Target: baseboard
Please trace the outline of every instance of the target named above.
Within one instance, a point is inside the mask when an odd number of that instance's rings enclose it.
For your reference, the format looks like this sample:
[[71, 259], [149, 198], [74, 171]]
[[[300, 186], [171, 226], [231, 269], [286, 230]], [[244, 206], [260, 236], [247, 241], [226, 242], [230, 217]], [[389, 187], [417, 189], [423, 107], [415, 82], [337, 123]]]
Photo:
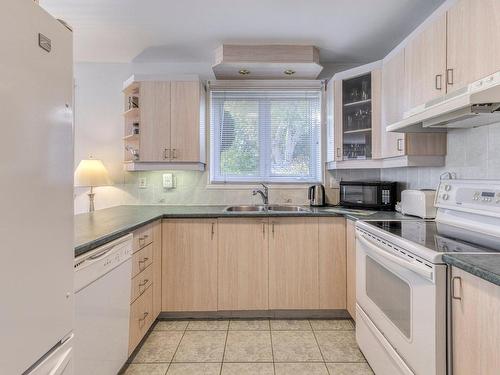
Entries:
[[351, 318], [347, 310], [340, 309], [338, 310], [272, 310], [250, 311], [220, 311], [198, 312], [161, 312], [158, 319], [162, 320], [183, 319], [340, 319]]

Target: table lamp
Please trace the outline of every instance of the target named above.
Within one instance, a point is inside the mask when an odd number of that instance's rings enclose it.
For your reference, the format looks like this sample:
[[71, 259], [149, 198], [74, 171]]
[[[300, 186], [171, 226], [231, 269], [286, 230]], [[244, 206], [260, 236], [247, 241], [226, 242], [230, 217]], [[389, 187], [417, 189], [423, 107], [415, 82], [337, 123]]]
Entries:
[[108, 172], [101, 160], [89, 158], [91, 159], [85, 159], [81, 160], [75, 171], [74, 178], [75, 186], [82, 187], [90, 187], [90, 192], [88, 193], [89, 199], [89, 212], [94, 212], [94, 198], [95, 194], [93, 190], [94, 187], [112, 185]]

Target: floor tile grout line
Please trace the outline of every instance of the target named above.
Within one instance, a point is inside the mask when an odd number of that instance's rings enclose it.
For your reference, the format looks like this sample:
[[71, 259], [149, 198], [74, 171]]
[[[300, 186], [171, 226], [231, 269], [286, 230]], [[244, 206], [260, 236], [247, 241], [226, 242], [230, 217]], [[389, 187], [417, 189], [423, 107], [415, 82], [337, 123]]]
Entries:
[[222, 371], [224, 363], [225, 354], [227, 343], [228, 338], [229, 328], [230, 323], [228, 323], [228, 327], [227, 328], [225, 340], [223, 353], [221, 361], [221, 366], [219, 371], [219, 375], [222, 375]]
[[[328, 367], [326, 364], [325, 358], [323, 354], [323, 352], [319, 343], [318, 339], [317, 339], [315, 330], [313, 328], [312, 332], [319, 350], [322, 358], [323, 359], [323, 363], [327, 371], [327, 374], [330, 374]], [[309, 319], [308, 321], [312, 329], [312, 325]]]
[[174, 360], [176, 354], [180, 346], [186, 332], [187, 327], [187, 325], [185, 330], [184, 328], [184, 330], [177, 346], [176, 349], [173, 354], [170, 362], [168, 366], [167, 370], [168, 371], [164, 374], [167, 375], [168, 372]]
[[273, 342], [271, 326], [271, 322], [269, 320], [269, 332], [271, 344], [272, 360], [273, 370], [273, 374], [276, 375], [275, 361], [274, 352]]

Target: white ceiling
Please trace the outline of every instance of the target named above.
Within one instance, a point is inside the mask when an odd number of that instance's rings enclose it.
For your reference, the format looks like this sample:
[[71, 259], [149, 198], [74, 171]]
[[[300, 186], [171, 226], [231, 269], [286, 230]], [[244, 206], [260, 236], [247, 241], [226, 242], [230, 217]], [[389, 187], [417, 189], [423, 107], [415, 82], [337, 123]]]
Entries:
[[368, 62], [381, 58], [395, 46], [444, 1], [441, 0], [216, 0], [40, 0], [41, 5], [56, 17], [63, 19], [73, 27], [75, 39], [75, 60], [97, 62], [196, 62], [213, 60], [213, 51], [220, 43], [284, 43], [314, 44], [320, 48], [321, 62]]

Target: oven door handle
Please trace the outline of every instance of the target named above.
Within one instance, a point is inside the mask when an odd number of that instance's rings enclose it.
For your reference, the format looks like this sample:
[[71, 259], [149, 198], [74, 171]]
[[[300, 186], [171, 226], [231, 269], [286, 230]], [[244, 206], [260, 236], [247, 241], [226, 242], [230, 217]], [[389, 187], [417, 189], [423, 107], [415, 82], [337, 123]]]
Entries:
[[400, 257], [393, 255], [388, 252], [381, 249], [376, 245], [374, 244], [364, 236], [358, 233], [358, 240], [365, 246], [374, 253], [392, 262], [412, 271], [417, 274], [431, 280], [433, 279], [433, 271], [425, 266], [423, 265], [417, 265], [400, 258]]

